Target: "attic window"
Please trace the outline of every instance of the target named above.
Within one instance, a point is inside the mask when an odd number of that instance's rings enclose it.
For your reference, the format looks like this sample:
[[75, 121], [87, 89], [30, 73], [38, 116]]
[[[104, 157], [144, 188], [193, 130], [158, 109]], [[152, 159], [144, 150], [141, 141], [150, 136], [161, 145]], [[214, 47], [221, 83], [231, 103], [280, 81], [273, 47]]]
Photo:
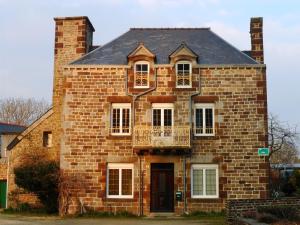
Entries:
[[52, 147], [52, 132], [50, 131], [44, 131], [43, 134], [43, 147]]
[[148, 88], [149, 86], [149, 63], [145, 61], [140, 61], [136, 63], [135, 62], [134, 69], [134, 87], [137, 88]]
[[181, 88], [191, 88], [192, 81], [191, 80], [192, 70], [192, 66], [190, 62], [188, 61], [181, 61], [177, 63], [176, 64], [176, 87]]

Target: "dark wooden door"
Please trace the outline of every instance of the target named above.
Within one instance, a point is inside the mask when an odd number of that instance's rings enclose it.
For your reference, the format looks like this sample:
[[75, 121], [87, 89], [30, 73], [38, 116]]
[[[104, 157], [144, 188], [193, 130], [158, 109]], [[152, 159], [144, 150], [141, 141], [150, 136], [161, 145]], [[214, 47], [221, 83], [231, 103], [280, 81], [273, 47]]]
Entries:
[[152, 164], [151, 165], [151, 201], [150, 208], [151, 212], [173, 212], [174, 210], [174, 164], [170, 163], [154, 163]]

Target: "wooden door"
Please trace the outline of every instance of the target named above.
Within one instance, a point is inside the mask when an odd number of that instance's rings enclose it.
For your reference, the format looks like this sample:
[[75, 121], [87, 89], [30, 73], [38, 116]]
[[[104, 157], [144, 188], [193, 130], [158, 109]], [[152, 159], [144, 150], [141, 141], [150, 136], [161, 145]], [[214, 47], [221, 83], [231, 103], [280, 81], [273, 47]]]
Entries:
[[6, 208], [6, 202], [7, 182], [6, 180], [0, 180], [0, 208]]
[[174, 164], [170, 163], [154, 163], [152, 164], [151, 165], [151, 196], [150, 211], [153, 212], [173, 212], [174, 210]]

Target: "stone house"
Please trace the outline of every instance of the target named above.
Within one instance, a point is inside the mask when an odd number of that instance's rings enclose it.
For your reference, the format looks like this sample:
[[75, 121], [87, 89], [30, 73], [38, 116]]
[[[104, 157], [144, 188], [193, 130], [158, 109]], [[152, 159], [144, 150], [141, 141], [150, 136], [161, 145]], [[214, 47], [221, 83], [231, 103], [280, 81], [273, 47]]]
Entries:
[[[268, 194], [268, 182], [269, 164], [266, 157], [258, 156], [256, 149], [267, 146], [267, 110], [266, 69], [263, 56], [263, 43], [262, 18], [252, 18], [250, 23], [251, 51], [240, 51], [213, 32], [210, 28], [133, 28], [110, 42], [100, 47], [93, 47], [93, 36], [94, 28], [87, 17], [55, 18], [55, 29], [53, 107], [49, 113], [36, 124], [34, 129], [28, 128], [26, 132], [35, 137], [34, 145], [42, 146], [42, 138], [45, 132], [51, 133], [52, 146], [48, 149], [59, 158], [65, 186], [60, 203], [65, 212], [72, 214], [80, 211], [81, 206], [88, 210], [103, 211], [128, 211], [135, 214], [142, 215], [159, 212], [171, 212], [177, 215], [193, 211], [223, 211], [227, 199], [255, 199], [266, 198]], [[11, 148], [11, 155], [18, 155], [25, 148], [25, 132]], [[15, 188], [12, 178], [10, 188]], [[11, 168], [16, 165], [12, 159]]]
[[7, 123], [0, 122], [0, 208], [5, 208], [7, 204], [7, 197], [6, 199], [7, 193], [7, 147], [12, 140], [20, 133], [25, 130], [26, 127], [18, 125]]

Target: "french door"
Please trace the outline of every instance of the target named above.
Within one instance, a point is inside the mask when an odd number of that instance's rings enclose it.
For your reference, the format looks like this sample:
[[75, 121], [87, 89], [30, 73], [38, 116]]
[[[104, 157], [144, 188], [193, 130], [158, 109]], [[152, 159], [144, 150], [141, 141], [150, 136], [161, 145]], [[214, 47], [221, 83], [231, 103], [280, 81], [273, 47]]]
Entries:
[[166, 104], [153, 104], [152, 107], [152, 116], [153, 136], [155, 137], [163, 137], [167, 138], [172, 136], [173, 120], [173, 104], [169, 104], [165, 103]]

